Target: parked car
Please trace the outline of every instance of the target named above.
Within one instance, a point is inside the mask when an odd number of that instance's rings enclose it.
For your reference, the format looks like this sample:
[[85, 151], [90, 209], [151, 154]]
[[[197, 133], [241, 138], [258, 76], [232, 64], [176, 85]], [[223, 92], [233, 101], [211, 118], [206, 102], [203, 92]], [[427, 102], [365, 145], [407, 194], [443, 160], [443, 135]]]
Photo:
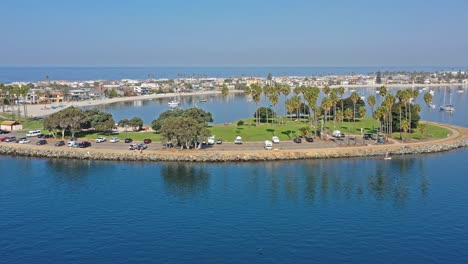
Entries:
[[78, 147], [78, 142], [76, 141], [69, 141], [67, 144], [68, 147], [70, 147], [74, 148]]
[[104, 137], [99, 137], [94, 141], [97, 143], [101, 143], [106, 141], [106, 138]]
[[38, 141], [37, 140], [36, 145], [43, 145], [47, 144], [47, 141], [43, 139], [42, 139]]
[[126, 143], [130, 143], [133, 142], [132, 138], [127, 138], [123, 141]]
[[[43, 138], [44, 136], [44, 134], [40, 133], [41, 134], [37, 134], [37, 138]], [[28, 132], [27, 136], [29, 134]]]
[[14, 136], [9, 136], [11, 137], [7, 137], [5, 141], [8, 142], [12, 142], [16, 141], [16, 137]]
[[87, 141], [82, 141], [84, 142], [80, 142], [78, 145], [78, 148], [86, 148], [91, 146], [91, 143]]
[[0, 134], [7, 134], [11, 132], [7, 130], [0, 129]]
[[59, 141], [55, 143], [54, 146], [58, 147], [66, 145], [65, 144], [65, 142], [63, 141]]
[[215, 140], [216, 142], [215, 137], [214, 135], [209, 137], [208, 138], [206, 143], [210, 145], [211, 145], [215, 144]]
[[222, 139], [217, 139], [216, 142], [216, 144], [222, 144]]
[[273, 136], [272, 139], [272, 143], [278, 144], [280, 141], [278, 137], [277, 136]]
[[7, 141], [5, 140], [9, 137], [1, 137], [0, 139], [0, 143], [1, 142]]
[[297, 137], [292, 140], [296, 143], [302, 143], [302, 139], [299, 137]]
[[242, 138], [239, 136], [237, 136], [234, 142], [236, 144], [242, 144]]
[[120, 138], [116, 137], [111, 137], [113, 138], [109, 141], [112, 143], [116, 143], [120, 141]]
[[29, 130], [27, 134], [26, 132], [26, 136], [29, 137], [37, 136], [42, 134], [41, 131], [42, 130], [31, 130], [30, 132]]
[[151, 139], [144, 139], [144, 144], [150, 144], [152, 142]]
[[306, 142], [314, 142], [314, 139], [311, 137], [306, 137]]
[[332, 132], [332, 136], [336, 138], [341, 138], [345, 137], [345, 134], [339, 131], [339, 130], [335, 130]]
[[17, 142], [21, 144], [30, 143], [31, 142], [28, 138], [24, 137], [22, 138], [20, 138]]
[[139, 143], [141, 144], [131, 144], [129, 147], [130, 150], [143, 150], [147, 148], [147, 145], [143, 143]]
[[270, 150], [272, 149], [272, 145], [273, 145], [272, 141], [267, 140], [266, 139], [264, 143], [264, 147], [266, 150]]

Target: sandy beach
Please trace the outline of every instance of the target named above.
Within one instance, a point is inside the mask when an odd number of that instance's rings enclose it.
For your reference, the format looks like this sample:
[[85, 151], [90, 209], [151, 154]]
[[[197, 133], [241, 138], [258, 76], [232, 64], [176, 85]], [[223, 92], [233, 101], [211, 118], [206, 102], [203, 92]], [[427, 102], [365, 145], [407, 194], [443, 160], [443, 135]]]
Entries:
[[[28, 116], [33, 117], [44, 117], [51, 114], [59, 111], [71, 106], [81, 107], [88, 106], [93, 106], [113, 103], [127, 101], [146, 100], [150, 100], [160, 98], [169, 98], [183, 96], [200, 96], [207, 95], [220, 94], [220, 91], [200, 91], [202, 92], [179, 93], [175, 93], [155, 94], [138, 96], [124, 97], [111, 98], [107, 99], [94, 100], [74, 101], [70, 101], [57, 104], [46, 104], [29, 105], [27, 106]], [[243, 91], [236, 90], [234, 91], [229, 91], [232, 93], [238, 93]], [[62, 105], [62, 108], [57, 106]], [[56, 109], [52, 109], [53, 106]]]

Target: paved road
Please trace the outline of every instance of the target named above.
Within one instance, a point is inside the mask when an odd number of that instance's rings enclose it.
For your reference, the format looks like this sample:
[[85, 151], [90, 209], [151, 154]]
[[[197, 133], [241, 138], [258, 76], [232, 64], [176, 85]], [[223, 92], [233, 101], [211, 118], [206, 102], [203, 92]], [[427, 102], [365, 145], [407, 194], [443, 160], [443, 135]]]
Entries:
[[[283, 141], [278, 144], [273, 144], [273, 149], [284, 150], [295, 150], [308, 149], [327, 148], [353, 146], [359, 146], [365, 144], [369, 144], [372, 142], [366, 141], [359, 137], [357, 135], [354, 140], [348, 137], [343, 139], [338, 140], [334, 138], [328, 141], [318, 140], [314, 142], [306, 142], [304, 139], [302, 143], [295, 143], [291, 140], [287, 141]], [[227, 151], [244, 150], [248, 151], [253, 150], [264, 150], [264, 141], [260, 142], [245, 142], [239, 145], [235, 144], [232, 142], [223, 142], [222, 144], [208, 145], [202, 147], [201, 151]], [[122, 142], [112, 143], [108, 141], [101, 143], [97, 143], [93, 140], [89, 140], [92, 144], [91, 149], [127, 150], [130, 144]], [[161, 150], [165, 148], [161, 142], [155, 142], [148, 145], [148, 150]], [[0, 137], [14, 135], [18, 138], [25, 137], [25, 134], [15, 132], [10, 134], [2, 135]], [[35, 137], [28, 137], [32, 141], [23, 145], [33, 145], [41, 139]], [[48, 138], [47, 141], [49, 146], [62, 139]], [[16, 143], [10, 143], [2, 142], [2, 144], [18, 144]], [[140, 141], [135, 141], [131, 143], [143, 143]], [[80, 138], [78, 142], [82, 141]], [[64, 141], [68, 143], [68, 140]]]

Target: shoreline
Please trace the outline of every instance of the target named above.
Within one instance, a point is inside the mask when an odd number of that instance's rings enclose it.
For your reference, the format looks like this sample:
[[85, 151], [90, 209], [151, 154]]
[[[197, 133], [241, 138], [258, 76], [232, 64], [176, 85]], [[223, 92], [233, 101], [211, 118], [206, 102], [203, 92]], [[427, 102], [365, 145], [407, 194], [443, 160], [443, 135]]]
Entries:
[[[195, 96], [214, 95], [221, 94], [221, 91], [199, 91], [197, 92], [169, 93], [134, 96], [130, 97], [120, 97], [96, 100], [76, 101], [71, 101], [59, 103], [53, 105], [49, 104], [31, 104], [27, 105], [28, 117], [45, 117], [51, 114], [59, 111], [71, 106], [82, 107], [104, 105], [113, 103], [130, 101], [149, 100], [182, 96]], [[416, 88], [425, 87], [447, 87], [466, 86], [463, 84], [413, 84], [415, 85], [407, 84], [390, 84], [385, 86], [388, 88], [405, 88], [412, 87]], [[341, 87], [348, 88], [362, 88], [367, 89], [379, 87], [383, 85], [332, 85], [331, 88]], [[243, 93], [243, 90], [231, 90], [230, 93]], [[67, 107], [59, 107], [55, 109], [50, 108], [50, 106], [57, 106], [61, 104]]]
[[392, 155], [399, 155], [418, 154], [442, 152], [460, 148], [468, 147], [468, 128], [450, 125], [430, 122], [448, 129], [453, 133], [448, 137], [443, 139], [437, 139], [430, 141], [410, 143], [402, 143], [387, 145], [375, 145], [321, 148], [315, 148], [296, 150], [289, 150], [285, 149], [268, 151], [248, 150], [240, 151], [222, 150], [210, 152], [206, 152], [199, 150], [183, 150], [181, 151], [173, 149], [165, 150], [146, 150], [143, 152], [137, 152], [125, 150], [99, 149], [80, 149], [58, 148], [51, 146], [44, 146], [13, 144], [0, 144], [0, 154], [5, 155], [22, 156], [44, 158], [58, 158], [88, 160], [133, 161], [158, 162], [176, 161], [187, 162], [236, 162], [259, 161], [298, 160], [314, 159], [347, 158], [384, 156], [387, 152]]

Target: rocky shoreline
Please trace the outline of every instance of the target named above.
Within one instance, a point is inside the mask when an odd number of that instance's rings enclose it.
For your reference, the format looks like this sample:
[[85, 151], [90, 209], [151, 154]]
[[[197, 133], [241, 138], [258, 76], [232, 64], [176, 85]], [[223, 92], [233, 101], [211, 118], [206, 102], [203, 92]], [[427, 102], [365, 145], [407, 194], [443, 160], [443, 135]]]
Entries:
[[0, 155], [5, 155], [48, 158], [57, 158], [89, 160], [132, 161], [156, 161], [207, 162], [231, 162], [264, 161], [291, 160], [364, 157], [383, 156], [387, 152], [392, 155], [409, 155], [429, 153], [442, 152], [460, 148], [468, 147], [468, 134], [464, 128], [446, 126], [457, 132], [457, 136], [441, 140], [413, 143], [348, 147], [323, 148], [302, 150], [245, 151], [217, 151], [209, 152], [197, 150], [181, 150], [145, 151], [141, 152], [86, 149], [59, 149], [49, 146], [0, 145]]

